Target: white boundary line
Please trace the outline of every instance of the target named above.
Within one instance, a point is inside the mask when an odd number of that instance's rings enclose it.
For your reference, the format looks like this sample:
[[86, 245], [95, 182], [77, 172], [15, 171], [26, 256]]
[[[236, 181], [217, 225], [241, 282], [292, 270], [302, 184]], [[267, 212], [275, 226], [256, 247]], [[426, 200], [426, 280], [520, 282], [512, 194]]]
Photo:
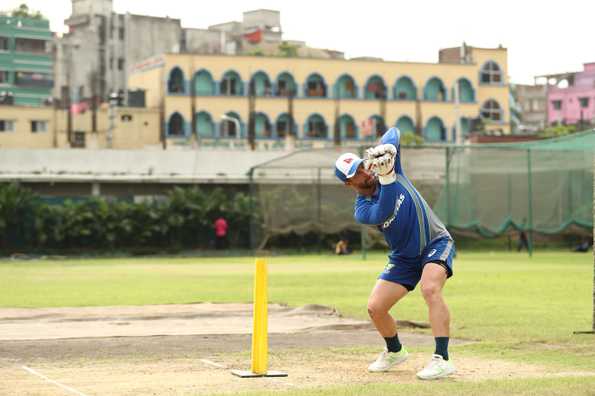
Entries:
[[76, 395], [81, 396], [88, 396], [83, 393], [71, 387], [62, 384], [49, 378], [46, 376], [28, 367], [23, 365], [21, 368], [29, 373], [38, 377], [63, 389]]
[[212, 361], [207, 359], [200, 359], [201, 362], [209, 366], [210, 366], [217, 368], [224, 369], [227, 367], [223, 365]]

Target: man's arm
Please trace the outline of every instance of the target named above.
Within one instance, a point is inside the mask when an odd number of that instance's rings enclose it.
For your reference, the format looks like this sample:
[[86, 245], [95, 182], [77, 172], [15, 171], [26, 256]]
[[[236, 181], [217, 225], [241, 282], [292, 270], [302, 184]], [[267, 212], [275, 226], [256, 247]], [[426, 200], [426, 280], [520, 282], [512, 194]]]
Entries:
[[396, 127], [391, 127], [382, 137], [380, 143], [383, 144], [391, 144], [396, 147], [397, 151], [395, 162], [395, 170], [397, 174], [404, 174], [401, 166], [400, 155], [400, 132]]
[[394, 182], [390, 184], [383, 185], [380, 192], [378, 203], [373, 203], [360, 196], [357, 198], [354, 217], [358, 223], [363, 224], [375, 225], [383, 223], [387, 219], [393, 214], [397, 196], [397, 186]]

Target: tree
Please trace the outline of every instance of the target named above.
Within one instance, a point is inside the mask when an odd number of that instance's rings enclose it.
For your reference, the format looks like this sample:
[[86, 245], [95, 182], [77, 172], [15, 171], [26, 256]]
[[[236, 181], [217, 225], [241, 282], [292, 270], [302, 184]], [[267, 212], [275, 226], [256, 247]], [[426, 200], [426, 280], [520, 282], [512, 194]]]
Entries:
[[24, 3], [22, 3], [19, 7], [12, 10], [11, 12], [11, 16], [14, 17], [21, 17], [40, 20], [44, 18], [42, 14], [38, 11], [36, 11], [30, 10], [28, 6]]
[[287, 43], [289, 42], [284, 41], [279, 45], [278, 49], [279, 51], [279, 55], [283, 57], [298, 57], [298, 46]]

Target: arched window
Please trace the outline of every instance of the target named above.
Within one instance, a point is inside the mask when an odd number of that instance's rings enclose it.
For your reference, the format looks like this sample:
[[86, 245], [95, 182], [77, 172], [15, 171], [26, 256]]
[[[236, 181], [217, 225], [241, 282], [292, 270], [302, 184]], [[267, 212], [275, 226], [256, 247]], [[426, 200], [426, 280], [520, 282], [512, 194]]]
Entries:
[[368, 79], [365, 88], [365, 99], [387, 99], [387, 92], [386, 85], [383, 79], [379, 76], [373, 76]]
[[492, 99], [489, 99], [483, 103], [481, 110], [481, 116], [482, 118], [494, 121], [502, 121], [502, 110], [498, 102]]
[[235, 138], [241, 136], [242, 125], [240, 116], [234, 112], [227, 112], [220, 125], [220, 138]]
[[171, 70], [170, 75], [168, 81], [168, 93], [184, 94], [185, 90], [185, 86], [184, 75], [182, 71], [179, 67], [176, 67]]
[[410, 77], [405, 76], [398, 79], [395, 85], [394, 90], [394, 98], [397, 100], [414, 100], [417, 98], [417, 94], [415, 85]]
[[224, 74], [220, 86], [221, 95], [230, 96], [239, 96], [243, 95], [243, 83], [238, 73], [234, 71], [229, 71]]
[[340, 135], [342, 139], [358, 139], [358, 133], [357, 126], [352, 116], [348, 114], [344, 114], [338, 119], [339, 129]]
[[446, 101], [447, 99], [446, 93], [446, 89], [441, 79], [437, 78], [438, 77], [433, 77], [427, 82], [424, 88], [424, 100], [433, 101]]
[[327, 97], [327, 89], [326, 84], [322, 76], [316, 73], [310, 75], [306, 81], [305, 90], [305, 97]]
[[291, 96], [295, 96], [297, 92], [297, 86], [295, 80], [291, 74], [287, 72], [282, 72], [277, 78], [275, 93], [276, 96], [287, 97]]
[[206, 70], [200, 70], [194, 75], [194, 79], [193, 83], [195, 95], [202, 96], [211, 96], [215, 94], [215, 88], [214, 81], [211, 75], [211, 73]]
[[401, 133], [406, 133], [408, 132], [415, 133], [415, 126], [413, 121], [410, 117], [405, 115], [406, 116], [402, 116], [397, 120], [396, 125], [397, 129], [398, 128]]
[[503, 80], [502, 75], [501, 69], [497, 63], [493, 61], [488, 61], [482, 66], [480, 74], [480, 79], [481, 83], [488, 84], [501, 84]]
[[180, 113], [174, 112], [170, 117], [168, 124], [168, 136], [180, 137], [185, 135], [185, 125], [184, 119]]
[[[473, 103], [475, 100], [475, 96], [473, 88], [470, 81], [465, 78], [460, 78], [457, 82], [458, 86], [459, 96], [459, 103]], [[454, 98], [455, 92], [453, 92], [453, 100]]]
[[446, 129], [443, 122], [439, 117], [431, 117], [428, 121], [424, 129], [424, 137], [427, 142], [442, 142], [446, 141]]
[[357, 88], [354, 79], [348, 74], [344, 74], [338, 79], [334, 85], [334, 94], [335, 98], [343, 98], [348, 99], [357, 97]]
[[323, 117], [318, 114], [311, 114], [308, 118], [304, 127], [305, 137], [312, 138], [328, 138], [328, 128]]
[[196, 129], [198, 137], [207, 138], [213, 138], [215, 130], [213, 121], [211, 116], [208, 112], [202, 111], [196, 114]]
[[259, 96], [272, 96], [272, 88], [270, 80], [267, 74], [261, 71], [254, 74], [250, 82], [250, 91], [252, 95]]
[[293, 121], [288, 113], [283, 113], [277, 118], [276, 125], [276, 130], [278, 138], [283, 138], [290, 134], [297, 135], [297, 128], [294, 120]]
[[272, 138], [272, 127], [270, 122], [266, 114], [262, 113], [256, 113], [254, 117], [254, 130], [256, 138]]

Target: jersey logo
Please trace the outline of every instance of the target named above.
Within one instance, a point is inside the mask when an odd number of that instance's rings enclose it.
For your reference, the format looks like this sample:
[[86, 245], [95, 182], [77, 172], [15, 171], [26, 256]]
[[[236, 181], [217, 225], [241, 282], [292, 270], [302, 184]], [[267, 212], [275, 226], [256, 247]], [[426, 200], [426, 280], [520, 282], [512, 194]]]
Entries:
[[427, 257], [431, 257], [435, 254], [437, 250], [436, 249], [432, 249], [429, 253]]
[[395, 210], [393, 215], [383, 223], [382, 228], [383, 230], [389, 228], [392, 223], [395, 219], [398, 212], [401, 206], [405, 199], [405, 196], [401, 193], [395, 205]]
[[350, 164], [353, 160], [353, 158], [346, 158], [348, 159], [344, 159], [344, 162], [348, 164]]

